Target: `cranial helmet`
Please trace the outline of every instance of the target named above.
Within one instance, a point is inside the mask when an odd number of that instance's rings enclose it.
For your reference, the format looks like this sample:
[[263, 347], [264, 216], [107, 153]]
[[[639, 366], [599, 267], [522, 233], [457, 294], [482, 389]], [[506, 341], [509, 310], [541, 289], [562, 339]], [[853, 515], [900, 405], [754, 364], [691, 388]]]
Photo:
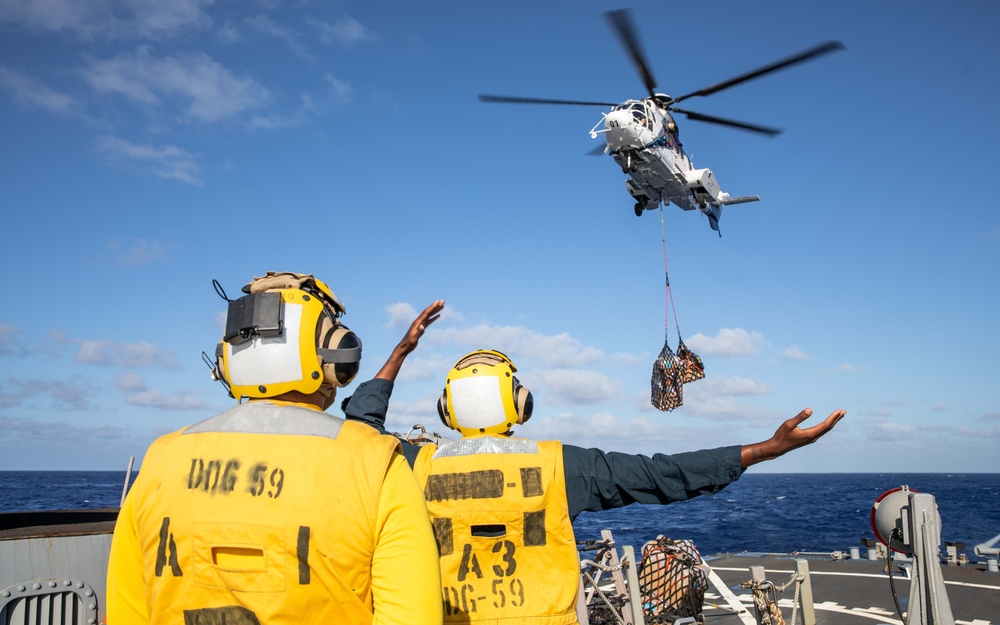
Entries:
[[522, 386], [513, 374], [517, 369], [506, 355], [494, 350], [477, 350], [461, 358], [449, 372], [444, 390], [438, 402], [438, 412], [443, 424], [465, 435], [506, 433], [515, 424], [522, 424], [530, 418], [533, 407], [533, 399], [529, 390]]
[[273, 397], [291, 391], [309, 394], [322, 390], [325, 395], [324, 410], [332, 404], [337, 387], [347, 386], [358, 373], [361, 356], [361, 340], [338, 320], [346, 308], [327, 285], [309, 274], [267, 272], [264, 277], [254, 279], [243, 288], [245, 296], [229, 302], [226, 331], [216, 350], [217, 371], [236, 399]]

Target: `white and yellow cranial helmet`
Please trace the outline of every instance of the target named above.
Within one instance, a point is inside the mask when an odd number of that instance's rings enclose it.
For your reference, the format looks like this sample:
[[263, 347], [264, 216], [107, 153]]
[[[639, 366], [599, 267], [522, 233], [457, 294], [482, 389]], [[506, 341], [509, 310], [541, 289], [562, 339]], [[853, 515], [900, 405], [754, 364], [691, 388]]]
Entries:
[[230, 301], [225, 334], [216, 351], [217, 370], [236, 399], [273, 397], [291, 391], [311, 394], [322, 389], [326, 396], [324, 409], [333, 403], [336, 389], [350, 383], [358, 372], [361, 356], [361, 340], [338, 320], [346, 308], [327, 285], [309, 274], [268, 272], [264, 277], [254, 279], [243, 288], [246, 296]]
[[514, 424], [522, 424], [530, 418], [533, 408], [533, 399], [529, 390], [521, 385], [513, 374], [517, 369], [506, 355], [494, 350], [478, 350], [468, 354], [458, 361], [448, 374], [444, 390], [438, 402], [439, 417], [446, 426], [466, 435], [489, 434], [501, 434], [509, 431]]

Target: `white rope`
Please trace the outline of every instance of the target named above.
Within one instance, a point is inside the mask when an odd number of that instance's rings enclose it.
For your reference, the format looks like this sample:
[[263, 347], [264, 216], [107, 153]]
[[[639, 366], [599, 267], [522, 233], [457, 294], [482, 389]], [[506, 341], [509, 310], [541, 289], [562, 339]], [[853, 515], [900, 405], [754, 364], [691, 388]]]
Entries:
[[591, 560], [581, 560], [581, 567], [587, 566], [591, 566], [605, 572], [613, 572], [621, 570], [625, 567], [623, 561], [617, 565], [607, 565]]
[[[600, 590], [596, 581], [586, 570], [582, 573], [586, 579], [590, 582], [591, 586], [595, 590], [595, 594], [603, 601], [620, 625], [625, 625], [624, 618], [612, 604], [604, 592]], [[591, 563], [599, 567], [601, 566], [595, 563]]]

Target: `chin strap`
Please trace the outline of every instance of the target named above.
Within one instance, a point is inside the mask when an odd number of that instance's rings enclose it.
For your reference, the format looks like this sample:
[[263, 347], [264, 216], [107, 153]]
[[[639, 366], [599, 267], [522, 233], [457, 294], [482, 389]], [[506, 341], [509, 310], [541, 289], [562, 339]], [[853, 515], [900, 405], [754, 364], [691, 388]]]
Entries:
[[324, 381], [324, 382], [320, 387], [317, 392], [323, 396], [322, 409], [324, 412], [333, 404], [336, 398], [336, 387]]

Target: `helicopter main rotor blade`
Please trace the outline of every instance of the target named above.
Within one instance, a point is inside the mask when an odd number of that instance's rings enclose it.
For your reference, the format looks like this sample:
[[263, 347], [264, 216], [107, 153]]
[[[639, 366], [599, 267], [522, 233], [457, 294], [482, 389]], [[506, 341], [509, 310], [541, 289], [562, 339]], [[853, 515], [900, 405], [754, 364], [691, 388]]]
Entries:
[[617, 103], [567, 100], [519, 97], [491, 95], [482, 95], [478, 95], [480, 102], [511, 103], [544, 104], [569, 105], [598, 106], [606, 106], [610, 107], [617, 106]]
[[606, 12], [605, 15], [612, 25], [619, 38], [628, 51], [637, 70], [644, 83], [651, 98], [655, 98], [656, 82], [645, 60], [645, 55], [642, 50], [631, 19], [629, 11], [625, 9]]
[[670, 111], [684, 114], [689, 119], [696, 121], [700, 121], [722, 125], [767, 135], [771, 137], [777, 136], [783, 132], [781, 129], [732, 120], [703, 114], [691, 111], [670, 107]]
[[799, 54], [774, 63], [723, 82], [707, 88], [672, 99], [670, 103], [678, 102], [694, 96], [706, 96], [767, 74], [814, 58], [837, 50], [846, 49], [840, 41], [829, 41]]

